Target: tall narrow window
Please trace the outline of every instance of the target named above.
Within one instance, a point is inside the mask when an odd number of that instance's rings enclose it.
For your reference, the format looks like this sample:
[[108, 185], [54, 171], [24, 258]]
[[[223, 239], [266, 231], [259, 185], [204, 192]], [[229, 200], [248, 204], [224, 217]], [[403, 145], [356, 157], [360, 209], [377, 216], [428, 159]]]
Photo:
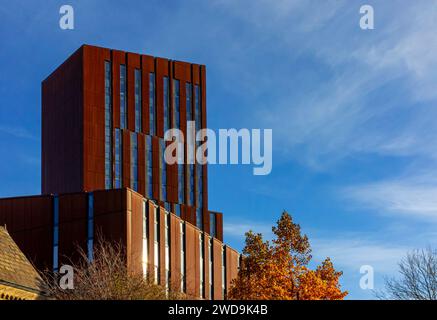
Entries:
[[152, 198], [153, 194], [153, 174], [152, 176], [153, 168], [152, 147], [152, 140], [151, 136], [147, 135], [146, 138], [146, 168], [146, 196], [150, 199]]
[[184, 171], [185, 173], [184, 167], [186, 167], [182, 164], [178, 164], [178, 202], [181, 204], [185, 203], [185, 196], [184, 177]]
[[[203, 166], [197, 163], [196, 168], [197, 183], [196, 188], [196, 205], [199, 209], [203, 207]], [[201, 106], [200, 101], [201, 103], [200, 89], [198, 85], [194, 85], [194, 92], [195, 96], [194, 100], [195, 110], [195, 123], [196, 133], [200, 131], [202, 127], [201, 123], [202, 119]], [[198, 227], [201, 228], [203, 218], [201, 214], [201, 210], [197, 210], [201, 215], [197, 215]], [[200, 141], [196, 141], [196, 148], [200, 147], [202, 142]]]
[[155, 93], [155, 74], [150, 72], [149, 77], [149, 119], [150, 135], [156, 135], [156, 114]]
[[196, 165], [197, 175], [197, 186], [196, 190], [197, 204], [198, 207], [203, 207], [203, 166], [199, 164]]
[[215, 213], [210, 213], [210, 233], [211, 237], [216, 237], [216, 217]]
[[165, 218], [165, 272], [166, 276], [165, 283], [167, 289], [169, 288], [170, 280], [170, 229], [170, 214], [166, 211]]
[[[194, 178], [195, 174], [194, 169], [194, 165], [189, 163], [186, 167], [187, 183], [188, 205], [194, 205]], [[186, 93], [186, 121], [193, 121], [192, 98], [192, 84], [187, 82], [185, 87]], [[194, 152], [194, 145], [190, 145], [190, 141], [188, 138], [187, 149], [187, 159], [191, 159], [189, 158], [194, 156], [190, 154], [189, 151]], [[189, 134], [191, 133], [186, 133]]]
[[185, 252], [186, 248], [185, 235], [185, 224], [182, 222], [180, 222], [180, 235], [181, 255], [181, 260], [180, 258], [181, 264], [180, 268], [181, 276], [181, 292], [186, 292], [186, 283], [185, 279], [186, 269]]
[[148, 218], [147, 220], [148, 212], [148, 205], [146, 201], [143, 201], [142, 213], [143, 231], [143, 250], [142, 257], [143, 275], [146, 277], [148, 274]]
[[223, 299], [226, 299], [226, 280], [227, 282], [226, 275], [226, 259], [225, 248], [223, 245], [221, 254], [222, 256], [222, 295]]
[[171, 128], [170, 105], [170, 101], [169, 90], [170, 90], [169, 85], [169, 78], [164, 76], [163, 81], [163, 97], [164, 117], [164, 133]]
[[53, 271], [58, 273], [59, 269], [59, 198], [56, 194], [53, 199], [53, 226], [54, 224], [53, 233]]
[[161, 166], [161, 201], [166, 201], [167, 199], [167, 165], [165, 161], [165, 140], [161, 139], [160, 140], [160, 146]]
[[138, 191], [138, 138], [136, 133], [131, 133], [131, 187], [134, 191]]
[[192, 87], [191, 83], [186, 83], [186, 119], [187, 121], [191, 121], [193, 120], [192, 113]]
[[194, 165], [192, 164], [190, 164], [187, 166], [188, 170], [188, 178], [189, 201], [189, 205], [194, 205], [194, 177], [195, 179]]
[[211, 238], [210, 237], [208, 245], [209, 263], [209, 299], [213, 300], [213, 285], [214, 281], [213, 266], [213, 249], [212, 251], [213, 245], [213, 239]]
[[115, 188], [121, 188], [122, 186], [122, 143], [121, 130], [117, 128], [115, 131]]
[[188, 199], [187, 200], [187, 204], [190, 205], [191, 205], [191, 203], [190, 199], [189, 194], [191, 190], [190, 185], [190, 170], [191, 166], [190, 165], [186, 165], [185, 167], [186, 179], [186, 187]]
[[141, 132], [142, 128], [142, 103], [141, 82], [141, 72], [139, 69], [135, 69], [135, 131], [137, 132]]
[[203, 219], [202, 208], [196, 207], [196, 225], [199, 229], [203, 230]]
[[93, 257], [94, 235], [94, 197], [93, 193], [89, 193], [88, 196], [88, 212], [87, 216], [88, 220], [87, 235], [88, 235], [87, 242], [87, 253], [88, 261], [93, 261]]
[[173, 95], [174, 115], [174, 127], [180, 130], [180, 85], [179, 80], [174, 79], [173, 82]]
[[156, 284], [160, 283], [160, 274], [159, 270], [160, 262], [160, 245], [159, 241], [160, 237], [160, 216], [159, 211], [157, 206], [153, 209], [155, 210], [154, 215], [154, 276], [155, 282]]
[[112, 144], [112, 89], [111, 62], [105, 60], [105, 189], [111, 189], [112, 187]]
[[126, 90], [127, 92], [126, 79], [126, 66], [124, 65], [120, 65], [120, 128], [123, 129], [127, 128], [127, 97]]
[[197, 177], [196, 198], [196, 216], [197, 226], [201, 229], [203, 230], [203, 215], [202, 211], [203, 205], [203, 174], [202, 169], [203, 169], [202, 165], [198, 164], [196, 166], [197, 173]]
[[204, 269], [204, 236], [203, 234], [199, 234], [199, 247], [200, 257], [199, 261], [200, 281], [200, 298], [205, 298], [205, 289], [204, 280], [205, 276]]
[[[193, 115], [192, 98], [192, 87], [191, 83], [186, 83], [186, 121], [194, 121]], [[191, 144], [189, 145], [187, 143], [187, 147], [188, 151], [192, 151], [194, 153], [194, 145], [192, 145], [193, 141], [192, 140], [187, 138], [187, 142]], [[191, 157], [194, 155], [193, 154], [189, 154], [187, 151], [187, 157]], [[191, 132], [187, 132], [187, 135], [191, 134]], [[188, 127], [187, 125], [187, 129], [188, 131]]]
[[[191, 83], [186, 83], [186, 121], [192, 121], [194, 120], [193, 116], [192, 97], [192, 87]], [[188, 163], [192, 163], [195, 155], [195, 150], [192, 139], [190, 139], [187, 137], [186, 142], [187, 140], [187, 155]], [[187, 132], [187, 136], [189, 136], [193, 132]], [[188, 124], [187, 126], [187, 130], [189, 129]], [[191, 153], [188, 152], [191, 151]], [[193, 130], [195, 129], [194, 127]]]
[[[202, 118], [200, 102], [201, 100], [200, 93], [200, 89], [198, 85], [196, 85], [194, 86], [195, 100], [194, 98], [195, 104], [195, 121], [196, 133], [201, 130], [202, 126], [201, 124]], [[201, 142], [199, 141], [198, 143], [200, 144]]]
[[[179, 80], [173, 79], [173, 83], [174, 117], [175, 128], [181, 129], [181, 125], [180, 120], [181, 117], [180, 112], [180, 84]], [[183, 159], [178, 159], [178, 200], [179, 204], [185, 203], [185, 198], [184, 175], [185, 169], [184, 171]]]

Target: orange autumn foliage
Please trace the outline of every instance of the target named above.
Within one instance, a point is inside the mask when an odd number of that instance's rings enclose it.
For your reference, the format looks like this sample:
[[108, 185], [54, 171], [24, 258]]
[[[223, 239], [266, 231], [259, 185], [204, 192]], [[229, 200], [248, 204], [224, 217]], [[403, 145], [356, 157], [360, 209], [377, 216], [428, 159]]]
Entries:
[[339, 282], [342, 272], [336, 271], [329, 257], [313, 271], [307, 267], [311, 259], [311, 249], [307, 236], [301, 234], [300, 226], [292, 222], [292, 217], [284, 211], [276, 226], [271, 229], [276, 237], [271, 243], [263, 240], [262, 234], [256, 234], [250, 231], [246, 234], [246, 243], [243, 253], [244, 258], [237, 278], [233, 280], [228, 297], [229, 299], [250, 300], [334, 300], [343, 299], [348, 293], [341, 290]]

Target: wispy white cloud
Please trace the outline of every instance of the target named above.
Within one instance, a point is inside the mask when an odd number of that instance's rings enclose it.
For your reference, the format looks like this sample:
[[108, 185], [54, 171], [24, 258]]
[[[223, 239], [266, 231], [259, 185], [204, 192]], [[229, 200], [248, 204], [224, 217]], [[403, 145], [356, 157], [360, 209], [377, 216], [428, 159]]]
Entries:
[[251, 230], [256, 233], [262, 233], [265, 239], [270, 239], [272, 236], [272, 232], [270, 224], [264, 224], [257, 221], [245, 221], [239, 220], [241, 221], [225, 221], [223, 228], [226, 236], [233, 237], [243, 240], [245, 233]]
[[[437, 27], [437, 3], [418, 1], [407, 10], [396, 12], [396, 19], [386, 22], [376, 40], [371, 43], [365, 42], [351, 51], [357, 65], [367, 67], [361, 70], [362, 78], [370, 80], [370, 91], [364, 90], [362, 85], [358, 84], [351, 94], [359, 99], [358, 104], [351, 99], [346, 100], [346, 105], [351, 104], [355, 106], [357, 112], [349, 120], [350, 126], [336, 123], [337, 133], [321, 135], [318, 152], [327, 151], [322, 157], [330, 152], [323, 145], [326, 139], [334, 139], [332, 150], [341, 158], [348, 155], [361, 153], [400, 157], [409, 157], [409, 164], [401, 169], [401, 173], [393, 177], [380, 177], [371, 182], [361, 183], [345, 188], [339, 188], [341, 196], [361, 206], [370, 208], [379, 213], [396, 217], [407, 217], [433, 223], [437, 222], [437, 175], [434, 168], [437, 164], [437, 128], [434, 123], [437, 116], [437, 92], [434, 87], [437, 82], [437, 46], [433, 40], [434, 36], [433, 32]], [[378, 104], [368, 103], [367, 94], [378, 91], [385, 92], [384, 99], [378, 99]], [[399, 90], [386, 91], [386, 85], [399, 85]], [[424, 167], [416, 166], [411, 171], [410, 163], [428, 163]], [[314, 130], [314, 136], [327, 131]], [[331, 127], [325, 120], [319, 124]], [[311, 137], [304, 142], [313, 144]], [[320, 153], [313, 156], [320, 160]], [[337, 66], [341, 66], [341, 61], [336, 61]], [[343, 137], [343, 141], [339, 140], [338, 134]], [[380, 20], [386, 15], [378, 15]], [[335, 94], [332, 99], [337, 99]], [[378, 12], [378, 6], [374, 9]]]
[[33, 133], [22, 127], [18, 126], [0, 125], [0, 133], [13, 136], [17, 138], [20, 138], [34, 140], [38, 140], [38, 137]]
[[311, 240], [311, 244], [313, 249], [313, 254], [316, 261], [323, 261], [326, 257], [330, 257], [339, 269], [347, 270], [348, 273], [354, 273], [359, 274], [360, 267], [364, 265], [370, 265], [374, 268], [376, 272], [389, 274], [394, 272], [397, 267], [397, 262], [412, 248], [403, 246], [384, 243], [382, 241], [368, 240], [361, 235], [350, 235], [352, 236], [339, 237], [317, 238]]
[[382, 70], [387, 70], [388, 68], [402, 70], [402, 73], [409, 77], [409, 86], [417, 99], [422, 100], [435, 99], [437, 95], [434, 85], [437, 79], [437, 58], [436, 54], [437, 50], [437, 45], [434, 31], [437, 26], [437, 2], [419, 1], [416, 5], [410, 6], [408, 11], [395, 12], [399, 18], [392, 22], [383, 40], [373, 45], [370, 54], [360, 56], [367, 60], [367, 63], [376, 67]]
[[[437, 92], [434, 87], [437, 80], [437, 48], [435, 44], [433, 30], [437, 29], [437, 18], [436, 3], [421, 1], [409, 4], [406, 10], [393, 10], [396, 4], [379, 3], [374, 5], [376, 14], [376, 29], [370, 32], [359, 30], [359, 4], [344, 6], [343, 2], [330, 3], [332, 8], [319, 22], [312, 24], [314, 29], [301, 29], [299, 25], [311, 23], [313, 8], [298, 1], [298, 6], [287, 12], [295, 19], [281, 20], [277, 30], [265, 30], [279, 32], [278, 46], [288, 54], [281, 57], [283, 66], [294, 65], [300, 56], [313, 57], [313, 62], [321, 67], [319, 78], [299, 95], [294, 88], [287, 88], [285, 83], [292, 83], [289, 73], [287, 82], [275, 75], [270, 79], [272, 83], [268, 88], [279, 86], [283, 89], [268, 106], [259, 104], [257, 117], [266, 126], [275, 128], [275, 146], [286, 155], [317, 169], [323, 168], [355, 154], [377, 154], [401, 156], [416, 156], [437, 158], [437, 151], [432, 147], [437, 141], [437, 133], [433, 121], [437, 115], [437, 110], [434, 106], [437, 101]], [[276, 13], [270, 9], [263, 12], [264, 21], [275, 18]], [[299, 14], [299, 7], [305, 8], [307, 14], [299, 21], [293, 14]], [[259, 21], [257, 14], [253, 14], [253, 20]]]
[[405, 177], [351, 186], [343, 190], [342, 195], [346, 198], [354, 201], [361, 205], [375, 209], [379, 212], [386, 214], [401, 215], [413, 218], [418, 218], [423, 219], [429, 222], [437, 223], [437, 175], [430, 170], [427, 174], [421, 175], [406, 175]]
[[[216, 0], [204, 2], [188, 2], [169, 10], [164, 6], [154, 7], [147, 3], [118, 6], [102, 6], [100, 2], [86, 2], [81, 5], [81, 21], [78, 26], [79, 35], [103, 45], [208, 64], [208, 88], [214, 88], [208, 104], [209, 110], [245, 113], [242, 117], [223, 117], [224, 125], [236, 118], [239, 125], [250, 119], [259, 127], [274, 128], [274, 152], [284, 152], [284, 161], [297, 160], [313, 168], [322, 170], [351, 156], [370, 154], [425, 158], [437, 162], [437, 135], [436, 118], [437, 48], [434, 32], [437, 28], [437, 2], [422, 0], [407, 3], [403, 0], [394, 0], [389, 2], [375, 1], [376, 29], [371, 31], [361, 31], [358, 26], [361, 1], [341, 0], [322, 1], [318, 0]], [[423, 178], [411, 179], [416, 174], [410, 172], [405, 176], [356, 185], [340, 190], [349, 199], [382, 212], [420, 217], [427, 221], [434, 218], [437, 194], [437, 184]], [[332, 236], [310, 238], [316, 258], [332, 257], [335, 263], [355, 273], [361, 264], [373, 264], [379, 270], [391, 270], [408, 247], [378, 240], [377, 235], [347, 235], [340, 237], [337, 233]], [[225, 235], [243, 240], [245, 232], [251, 229], [271, 238], [271, 221], [250, 221], [225, 219]], [[35, 140], [36, 136], [24, 128], [13, 128], [0, 125], [0, 134]], [[266, 184], [261, 187], [253, 187], [260, 194], [266, 194], [274, 186]], [[218, 106], [214, 96], [215, 91], [225, 98], [228, 92], [236, 96], [219, 100], [223, 105]], [[288, 189], [275, 194], [283, 199], [290, 198]], [[144, 30], [151, 26], [157, 30], [144, 38]], [[109, 28], [116, 36], [112, 38], [102, 37]], [[41, 11], [35, 22], [48, 10], [53, 10], [48, 7]], [[95, 24], [96, 14], [105, 23]], [[175, 36], [175, 30], [188, 30]], [[343, 231], [354, 226], [341, 225]], [[35, 23], [17, 26], [29, 28]], [[129, 38], [123, 35], [129, 29]], [[151, 19], [143, 19], [147, 13]]]

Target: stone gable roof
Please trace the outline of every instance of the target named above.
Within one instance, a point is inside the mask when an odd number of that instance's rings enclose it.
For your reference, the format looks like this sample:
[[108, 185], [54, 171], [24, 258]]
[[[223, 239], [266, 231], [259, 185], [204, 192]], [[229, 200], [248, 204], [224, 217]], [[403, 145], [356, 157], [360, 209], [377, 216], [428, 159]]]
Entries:
[[25, 256], [4, 227], [0, 226], [0, 285], [7, 286], [26, 291], [30, 291], [38, 294], [43, 292], [43, 280], [27, 258]]

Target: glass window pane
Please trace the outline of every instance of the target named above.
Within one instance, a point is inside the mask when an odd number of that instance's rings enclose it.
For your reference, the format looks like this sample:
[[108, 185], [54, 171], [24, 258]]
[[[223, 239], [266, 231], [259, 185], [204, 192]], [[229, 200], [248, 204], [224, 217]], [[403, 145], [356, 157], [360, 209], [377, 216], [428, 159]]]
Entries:
[[149, 119], [150, 135], [156, 135], [156, 115], [155, 94], [155, 74], [150, 72], [149, 77]]
[[174, 109], [174, 127], [178, 129], [180, 129], [180, 85], [179, 80], [174, 79], [173, 82], [173, 97], [174, 103], [173, 101]]
[[137, 132], [141, 132], [142, 128], [142, 106], [141, 77], [141, 70], [137, 69], [135, 69], [135, 131]]
[[131, 187], [134, 191], [138, 191], [138, 138], [136, 133], [131, 133]]
[[110, 61], [105, 61], [105, 188], [108, 189], [112, 188], [112, 69], [112, 65]]
[[171, 120], [170, 115], [170, 100], [169, 93], [169, 78], [164, 76], [163, 81], [163, 98], [164, 118], [164, 135], [166, 131], [170, 129], [171, 125], [170, 120]]
[[115, 188], [121, 188], [122, 186], [122, 140], [121, 133], [120, 129], [117, 128], [115, 131]]
[[126, 78], [126, 66], [124, 65], [120, 65], [120, 128], [123, 129], [127, 128], [127, 107]]
[[167, 165], [165, 161], [165, 146], [166, 148], [165, 140], [161, 139], [160, 140], [160, 148], [161, 164], [160, 162], [161, 168], [161, 200], [166, 202], [167, 198]]
[[146, 145], [145, 149], [146, 155], [145, 154], [146, 160], [146, 196], [150, 199], [152, 198], [153, 180], [152, 170], [153, 166], [152, 149], [152, 141], [151, 136], [147, 135], [146, 138]]

